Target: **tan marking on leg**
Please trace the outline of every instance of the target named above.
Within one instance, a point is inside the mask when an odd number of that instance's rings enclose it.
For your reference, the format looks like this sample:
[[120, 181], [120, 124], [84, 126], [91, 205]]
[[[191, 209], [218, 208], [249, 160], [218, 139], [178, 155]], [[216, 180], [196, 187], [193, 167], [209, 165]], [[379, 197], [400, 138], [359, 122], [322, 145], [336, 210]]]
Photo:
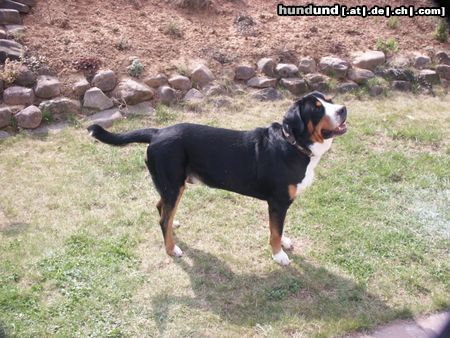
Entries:
[[275, 218], [275, 215], [271, 216], [269, 216], [270, 234], [270, 244], [272, 248], [272, 252], [273, 254], [277, 254], [281, 249], [281, 236], [279, 233], [279, 229], [278, 222]]
[[173, 222], [176, 211], [180, 200], [185, 188], [184, 184], [180, 189], [176, 202], [174, 207], [166, 213], [167, 212], [165, 212], [167, 208], [163, 207], [163, 218], [166, 219], [166, 227], [165, 232], [166, 230], [165, 242], [166, 252], [170, 255], [172, 255], [174, 251], [175, 243], [173, 237]]
[[290, 199], [290, 200], [294, 200], [296, 198], [297, 192], [297, 186], [295, 185], [288, 185], [288, 192]]

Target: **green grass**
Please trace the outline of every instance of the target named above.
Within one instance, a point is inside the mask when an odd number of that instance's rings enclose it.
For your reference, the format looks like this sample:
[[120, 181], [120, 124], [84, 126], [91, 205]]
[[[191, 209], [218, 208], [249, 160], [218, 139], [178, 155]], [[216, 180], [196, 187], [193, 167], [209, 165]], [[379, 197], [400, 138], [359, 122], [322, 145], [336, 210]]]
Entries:
[[[315, 184], [293, 204], [288, 213], [286, 228], [295, 245], [294, 251], [289, 254], [293, 262], [288, 268], [277, 266], [270, 258], [266, 203], [239, 195], [202, 186], [188, 186], [177, 215], [183, 226], [176, 231], [178, 245], [186, 252], [182, 259], [173, 259], [165, 255], [155, 206], [158, 198], [144, 165], [144, 144], [115, 148], [93, 141], [82, 128], [71, 127], [58, 134], [43, 138], [34, 138], [24, 133], [0, 142], [0, 326], [12, 337], [45, 336], [89, 336], [112, 337], [150, 336], [163, 337], [208, 336], [221, 337], [266, 336], [328, 337], [368, 328], [387, 321], [440, 310], [450, 305], [448, 252], [450, 235], [448, 151], [449, 98], [401, 96], [382, 100], [365, 101], [347, 100], [350, 131], [338, 139], [318, 167]], [[128, 130], [145, 126], [161, 126], [184, 121], [241, 129], [263, 126], [280, 119], [291, 102], [259, 103], [240, 96], [227, 108], [215, 110], [207, 104], [199, 111], [159, 108], [153, 120], [129, 119], [115, 126], [113, 130]]]
[[383, 39], [379, 38], [376, 43], [376, 49], [382, 51], [386, 54], [390, 53], [394, 53], [398, 51], [398, 43], [396, 39], [391, 37], [384, 41]]

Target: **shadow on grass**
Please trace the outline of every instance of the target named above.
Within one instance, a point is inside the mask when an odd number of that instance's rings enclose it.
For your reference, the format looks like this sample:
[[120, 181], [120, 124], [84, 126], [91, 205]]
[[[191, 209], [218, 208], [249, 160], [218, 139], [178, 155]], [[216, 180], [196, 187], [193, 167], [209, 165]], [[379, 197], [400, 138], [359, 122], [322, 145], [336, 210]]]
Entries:
[[[314, 321], [324, 323], [340, 323], [341, 330], [353, 330], [371, 327], [378, 322], [399, 316], [398, 310], [392, 310], [377, 297], [368, 293], [366, 289], [351, 280], [337, 275], [323, 268], [314, 266], [299, 255], [289, 254], [294, 263], [288, 267], [274, 270], [265, 275], [253, 274], [238, 274], [232, 271], [227, 264], [211, 254], [188, 247], [185, 242], [179, 242], [185, 250], [185, 257], [174, 260], [189, 276], [195, 297], [180, 297], [163, 294], [158, 295], [151, 300], [160, 333], [164, 332], [170, 316], [170, 309], [172, 305], [180, 304], [216, 314], [223, 320], [236, 325], [250, 327], [273, 323], [283, 319], [291, 321], [296, 318], [302, 321]], [[400, 316], [409, 316], [403, 310]]]

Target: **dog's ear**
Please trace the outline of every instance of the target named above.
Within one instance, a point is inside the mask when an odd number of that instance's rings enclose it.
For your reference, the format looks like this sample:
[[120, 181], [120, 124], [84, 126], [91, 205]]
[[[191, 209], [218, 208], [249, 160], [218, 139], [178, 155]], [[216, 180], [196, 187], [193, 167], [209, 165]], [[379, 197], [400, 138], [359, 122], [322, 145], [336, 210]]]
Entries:
[[302, 100], [299, 100], [292, 105], [289, 109], [284, 116], [283, 121], [283, 128], [287, 134], [292, 135], [296, 138], [304, 131], [305, 126], [303, 121], [301, 115]]

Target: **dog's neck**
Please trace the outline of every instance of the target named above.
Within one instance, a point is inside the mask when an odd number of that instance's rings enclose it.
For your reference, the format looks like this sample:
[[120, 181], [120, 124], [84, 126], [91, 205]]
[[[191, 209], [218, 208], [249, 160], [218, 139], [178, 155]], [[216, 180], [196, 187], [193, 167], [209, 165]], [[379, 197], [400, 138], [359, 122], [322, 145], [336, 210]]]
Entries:
[[294, 135], [290, 134], [282, 127], [282, 134], [284, 139], [293, 146], [301, 153], [309, 157], [311, 157], [313, 156], [313, 152], [311, 151], [309, 147], [306, 147], [298, 143]]

